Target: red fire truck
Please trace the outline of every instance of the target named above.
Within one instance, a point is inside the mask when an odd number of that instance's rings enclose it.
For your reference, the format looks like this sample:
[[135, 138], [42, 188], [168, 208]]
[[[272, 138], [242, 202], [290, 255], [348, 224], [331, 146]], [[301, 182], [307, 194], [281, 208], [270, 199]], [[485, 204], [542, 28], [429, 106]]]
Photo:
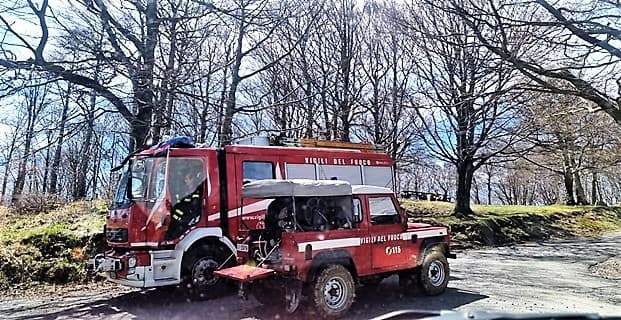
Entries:
[[160, 145], [131, 155], [122, 167], [123, 173], [106, 219], [105, 234], [110, 250], [89, 260], [89, 268], [116, 283], [136, 287], [184, 286], [196, 298], [206, 298], [217, 295], [225, 281], [213, 275], [215, 270], [236, 264], [236, 244], [240, 241], [238, 232], [240, 223], [255, 229], [263, 229], [265, 213], [269, 200], [242, 203], [240, 193], [243, 185], [254, 180], [273, 179], [287, 179], [344, 180], [354, 184], [369, 185], [394, 188], [393, 163], [389, 156], [370, 145], [313, 140], [279, 141], [280, 146], [263, 143], [259, 145], [231, 145], [220, 148], [195, 147], [181, 140]]

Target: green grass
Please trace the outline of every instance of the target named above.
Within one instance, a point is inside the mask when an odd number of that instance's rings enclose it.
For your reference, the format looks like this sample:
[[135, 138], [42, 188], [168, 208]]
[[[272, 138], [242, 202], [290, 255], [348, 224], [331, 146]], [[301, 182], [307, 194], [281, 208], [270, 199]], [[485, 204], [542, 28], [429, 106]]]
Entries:
[[402, 205], [414, 219], [447, 225], [454, 229], [463, 231], [461, 238], [467, 241], [473, 237], [472, 230], [490, 230], [500, 238], [518, 241], [529, 238], [560, 236], [597, 236], [608, 233], [621, 231], [621, 207], [552, 205], [546, 206], [498, 205], [473, 205], [474, 215], [464, 218], [453, 215], [454, 204], [445, 202], [422, 201], [402, 200]]
[[82, 201], [65, 205], [47, 212], [29, 213], [24, 214], [12, 213], [8, 208], [0, 207], [0, 290], [10, 290], [16, 286], [25, 287], [43, 282], [59, 284], [71, 282], [88, 281], [84, 266], [85, 260], [95, 252], [99, 252], [103, 249], [104, 239], [102, 232], [107, 208], [104, 201]]
[[83, 237], [101, 231], [105, 222], [105, 214], [107, 210], [105, 202], [101, 201], [82, 201], [69, 204], [49, 212], [44, 212], [31, 215], [21, 215], [13, 214], [6, 208], [0, 207], [0, 243], [8, 244], [18, 242], [36, 235], [42, 235], [60, 233], [65, 233], [77, 237]]
[[[537, 206], [515, 205], [473, 205], [472, 208], [476, 217], [491, 216], [502, 216], [520, 214], [531, 214], [546, 215], [558, 213], [571, 213], [591, 210], [599, 207], [589, 206], [575, 206], [559, 205]], [[446, 202], [426, 201], [416, 201], [404, 199], [401, 203], [408, 210], [434, 213], [438, 215], [451, 215], [455, 204]]]

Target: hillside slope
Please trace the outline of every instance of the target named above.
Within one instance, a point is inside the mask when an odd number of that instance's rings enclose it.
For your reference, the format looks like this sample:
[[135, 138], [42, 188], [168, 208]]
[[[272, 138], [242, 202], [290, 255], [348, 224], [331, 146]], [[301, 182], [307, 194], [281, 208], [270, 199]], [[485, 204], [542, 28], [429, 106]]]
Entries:
[[85, 261], [92, 254], [102, 249], [104, 244], [102, 231], [105, 220], [105, 215], [107, 208], [104, 201], [83, 201], [72, 203], [50, 211], [35, 214], [21, 215], [12, 213], [6, 208], [0, 206], [0, 290], [12, 288], [44, 282], [58, 284], [86, 280]]
[[408, 212], [412, 220], [417, 221], [446, 225], [450, 227], [457, 244], [465, 247], [481, 245], [501, 245], [529, 241], [535, 241], [553, 238], [584, 237], [591, 237], [621, 231], [621, 207], [585, 206], [566, 206], [562, 205], [542, 206], [512, 206], [490, 205], [475, 205], [473, 209], [475, 214], [467, 219], [461, 219], [452, 214], [453, 204], [444, 202], [420, 201], [403, 200], [402, 205]]

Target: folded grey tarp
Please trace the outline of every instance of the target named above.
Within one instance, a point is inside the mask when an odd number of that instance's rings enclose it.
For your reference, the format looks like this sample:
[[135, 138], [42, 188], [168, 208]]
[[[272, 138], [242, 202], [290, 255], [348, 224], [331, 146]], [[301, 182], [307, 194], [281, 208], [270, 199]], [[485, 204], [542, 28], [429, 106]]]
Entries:
[[320, 180], [298, 179], [282, 180], [270, 179], [258, 180], [245, 184], [242, 189], [242, 194], [244, 198], [269, 198], [287, 196], [312, 197], [313, 196], [347, 196], [352, 195], [352, 188], [349, 182], [336, 180]]

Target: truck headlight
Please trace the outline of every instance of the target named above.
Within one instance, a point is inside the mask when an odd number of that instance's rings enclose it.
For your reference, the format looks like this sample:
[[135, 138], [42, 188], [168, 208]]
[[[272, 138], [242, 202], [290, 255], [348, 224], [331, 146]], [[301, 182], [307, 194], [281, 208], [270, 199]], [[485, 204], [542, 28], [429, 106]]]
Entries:
[[128, 259], [128, 267], [130, 268], [134, 268], [136, 266], [137, 260], [135, 256], [133, 256]]

